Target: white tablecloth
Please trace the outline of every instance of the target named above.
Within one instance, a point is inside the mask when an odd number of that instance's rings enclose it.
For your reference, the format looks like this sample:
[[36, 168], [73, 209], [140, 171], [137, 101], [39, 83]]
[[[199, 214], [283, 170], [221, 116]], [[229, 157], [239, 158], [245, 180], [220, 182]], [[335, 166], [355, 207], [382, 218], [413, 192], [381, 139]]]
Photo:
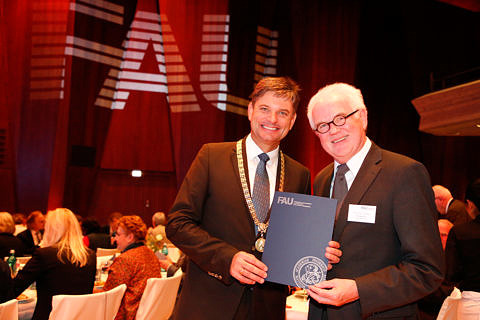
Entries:
[[31, 320], [36, 304], [37, 300], [36, 295], [36, 290], [28, 289], [27, 289], [22, 293], [26, 295], [30, 298], [30, 299], [22, 301], [19, 301], [18, 306], [18, 320]]
[[293, 294], [287, 297], [286, 306], [287, 304], [286, 313], [286, 320], [306, 320], [308, 317], [308, 313], [309, 303], [307, 298], [299, 292], [297, 294]]

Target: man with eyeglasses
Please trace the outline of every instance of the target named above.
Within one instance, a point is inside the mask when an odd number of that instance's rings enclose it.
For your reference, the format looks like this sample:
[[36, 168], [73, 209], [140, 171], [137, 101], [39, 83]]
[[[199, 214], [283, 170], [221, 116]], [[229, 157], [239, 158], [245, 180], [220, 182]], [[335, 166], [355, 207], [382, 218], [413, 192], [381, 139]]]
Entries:
[[428, 172], [422, 164], [405, 156], [387, 151], [377, 146], [366, 136], [367, 122], [367, 111], [360, 90], [343, 83], [337, 83], [321, 88], [311, 99], [308, 106], [308, 119], [324, 150], [333, 157], [334, 161], [320, 172], [314, 180], [314, 194], [338, 199], [337, 212], [332, 240], [338, 241], [343, 249], [342, 260], [327, 273], [327, 280], [309, 288], [310, 302], [309, 319], [363, 319], [367, 318], [416, 319], [417, 313], [416, 301], [432, 292], [441, 284], [445, 269], [441, 244], [437, 226], [435, 205]]
[[[266, 231], [268, 233], [269, 211], [275, 190], [299, 193], [309, 193], [311, 183], [308, 169], [280, 151], [280, 143], [294, 125], [299, 98], [299, 86], [288, 77], [267, 77], [258, 82], [252, 94], [247, 110], [251, 128], [250, 134], [236, 142], [209, 143], [201, 147], [181, 186], [169, 215], [166, 230], [167, 237], [183, 252], [188, 256], [187, 271], [183, 281], [183, 287], [172, 317], [176, 320], [226, 320], [285, 319], [286, 298], [288, 290], [286, 286], [265, 281], [269, 267], [261, 261]], [[325, 255], [331, 263], [337, 262], [341, 254], [337, 243], [330, 243]]]

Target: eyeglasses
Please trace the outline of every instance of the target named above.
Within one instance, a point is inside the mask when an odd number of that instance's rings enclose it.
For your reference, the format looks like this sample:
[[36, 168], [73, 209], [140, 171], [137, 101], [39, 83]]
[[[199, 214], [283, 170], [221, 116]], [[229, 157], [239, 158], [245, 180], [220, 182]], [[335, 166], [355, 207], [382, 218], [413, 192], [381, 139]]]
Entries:
[[117, 237], [126, 235], [126, 233], [124, 233], [114, 232], [112, 235], [112, 237]]
[[319, 123], [314, 131], [316, 131], [321, 134], [327, 133], [330, 129], [330, 125], [333, 124], [338, 127], [342, 126], [346, 123], [346, 119], [356, 113], [359, 109], [356, 110], [347, 115], [338, 115], [334, 117], [332, 121], [328, 122], [323, 122]]

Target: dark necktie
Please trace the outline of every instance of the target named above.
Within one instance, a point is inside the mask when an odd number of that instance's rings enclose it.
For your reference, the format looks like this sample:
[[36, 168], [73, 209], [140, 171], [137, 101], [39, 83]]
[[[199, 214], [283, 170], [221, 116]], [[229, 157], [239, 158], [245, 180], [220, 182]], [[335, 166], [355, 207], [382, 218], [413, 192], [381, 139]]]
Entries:
[[42, 236], [40, 232], [41, 231], [36, 231], [34, 232], [35, 234], [34, 244], [37, 245], [41, 242], [42, 238]]
[[348, 188], [347, 183], [345, 177], [345, 173], [349, 171], [349, 169], [347, 165], [346, 164], [342, 164], [337, 167], [337, 171], [335, 176], [333, 188], [332, 197], [338, 200], [336, 214], [336, 219], [338, 218], [339, 210], [343, 201], [344, 198], [348, 191]]
[[270, 191], [268, 175], [266, 169], [266, 163], [269, 159], [269, 157], [266, 153], [258, 154], [260, 161], [257, 166], [254, 183], [252, 199], [255, 209], [257, 217], [260, 222], [264, 222], [266, 220], [270, 204]]

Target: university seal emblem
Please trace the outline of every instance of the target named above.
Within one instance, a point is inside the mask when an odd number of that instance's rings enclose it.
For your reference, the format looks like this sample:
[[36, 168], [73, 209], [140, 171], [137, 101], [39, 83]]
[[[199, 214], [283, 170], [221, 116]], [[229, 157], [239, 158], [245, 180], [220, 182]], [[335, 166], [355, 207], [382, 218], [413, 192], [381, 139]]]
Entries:
[[297, 286], [301, 288], [306, 289], [308, 286], [316, 284], [321, 281], [325, 280], [326, 276], [327, 266], [322, 260], [316, 257], [312, 256], [306, 256], [297, 261], [293, 269], [293, 278]]

